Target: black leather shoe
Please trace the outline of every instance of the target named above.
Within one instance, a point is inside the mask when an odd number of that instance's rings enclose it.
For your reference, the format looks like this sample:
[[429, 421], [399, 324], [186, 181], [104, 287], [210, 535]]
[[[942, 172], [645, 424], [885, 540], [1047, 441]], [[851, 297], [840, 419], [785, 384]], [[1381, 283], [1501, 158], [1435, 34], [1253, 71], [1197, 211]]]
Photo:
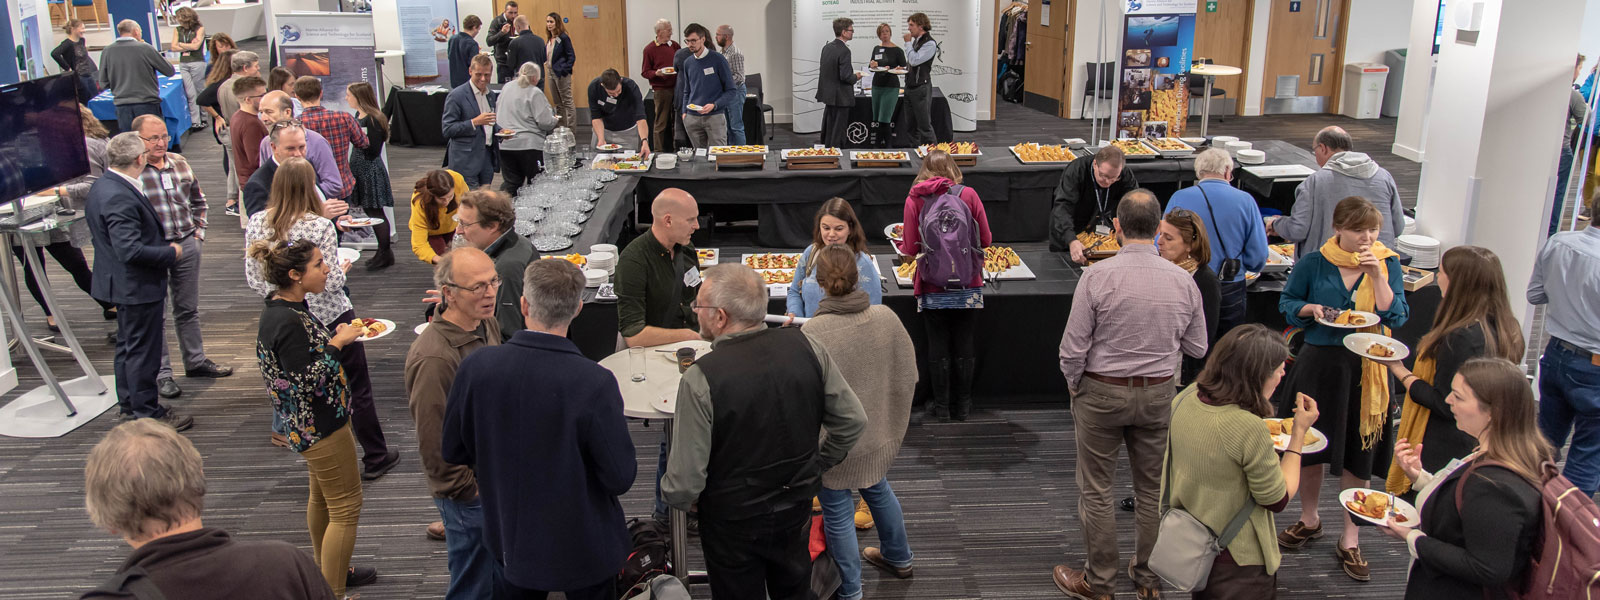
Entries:
[[175, 382], [173, 378], [164, 378], [157, 381], [158, 389], [158, 395], [163, 398], [170, 399], [177, 398], [182, 394], [182, 390]]
[[187, 415], [183, 415], [175, 411], [169, 409], [164, 415], [157, 419], [173, 427], [176, 431], [181, 432], [187, 431], [193, 427], [194, 422], [193, 418]]
[[389, 472], [397, 465], [400, 460], [400, 453], [391, 451], [387, 459], [375, 468], [364, 470], [361, 476], [363, 480], [368, 481], [376, 480]]
[[199, 367], [195, 369], [188, 369], [185, 373], [185, 377], [196, 378], [204, 377], [207, 378], [221, 378], [231, 376], [234, 372], [233, 368], [221, 366], [208, 359]]
[[1118, 505], [1120, 509], [1126, 512], [1134, 512], [1135, 508], [1135, 500], [1132, 496], [1119, 501]]
[[118, 338], [118, 331], [112, 331], [107, 334], [106, 339], [107, 344], [113, 345], [117, 344]]
[[375, 568], [367, 567], [351, 567], [346, 579], [346, 587], [357, 587], [371, 584], [376, 582], [378, 576]]

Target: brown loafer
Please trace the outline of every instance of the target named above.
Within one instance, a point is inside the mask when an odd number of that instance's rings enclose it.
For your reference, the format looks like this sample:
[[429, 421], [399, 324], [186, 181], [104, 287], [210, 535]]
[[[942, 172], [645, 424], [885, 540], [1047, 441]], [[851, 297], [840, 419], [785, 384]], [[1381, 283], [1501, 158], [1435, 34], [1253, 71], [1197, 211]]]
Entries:
[[1370, 580], [1370, 572], [1368, 564], [1362, 556], [1359, 548], [1335, 548], [1336, 556], [1340, 559], [1342, 568], [1345, 574], [1357, 581], [1366, 582]]
[[883, 556], [880, 549], [873, 547], [864, 547], [861, 552], [862, 559], [874, 566], [901, 579], [911, 578], [913, 575], [913, 567], [909, 566], [903, 567], [897, 567], [889, 563]]
[[1310, 540], [1323, 537], [1323, 528], [1321, 524], [1315, 528], [1308, 527], [1302, 522], [1298, 521], [1280, 533], [1277, 537], [1279, 545], [1283, 548], [1295, 550], [1303, 548]]
[[288, 447], [288, 441], [287, 437], [281, 434], [275, 432], [271, 434], [270, 442], [273, 446], [282, 447]]
[[1130, 579], [1135, 582], [1136, 597], [1142, 600], [1159, 600], [1160, 596], [1159, 581], [1156, 587], [1147, 587], [1140, 583], [1135, 574], [1133, 562], [1129, 562], [1127, 573]]
[[437, 521], [429, 524], [426, 529], [426, 537], [431, 540], [442, 541], [446, 540], [446, 531], [442, 521]]
[[1064, 565], [1058, 565], [1054, 567], [1052, 577], [1055, 584], [1061, 592], [1069, 597], [1081, 600], [1112, 600], [1112, 594], [1104, 594], [1096, 593], [1088, 583], [1083, 572], [1072, 569]]

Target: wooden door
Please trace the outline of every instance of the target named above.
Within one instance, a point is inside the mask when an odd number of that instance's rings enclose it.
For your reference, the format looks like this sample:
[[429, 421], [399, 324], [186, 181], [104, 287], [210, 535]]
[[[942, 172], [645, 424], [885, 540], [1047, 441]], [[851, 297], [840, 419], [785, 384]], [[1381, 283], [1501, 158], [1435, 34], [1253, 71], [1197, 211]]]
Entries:
[[1297, 96], [1301, 98], [1325, 97], [1325, 112], [1337, 112], [1341, 78], [1343, 67], [1342, 52], [1348, 12], [1348, 0], [1268, 0], [1271, 4], [1265, 74], [1262, 83], [1264, 105], [1280, 97], [1278, 85], [1282, 82], [1287, 90], [1290, 82], [1283, 77], [1298, 76]]
[[[1216, 0], [1217, 12], [1206, 12], [1204, 0], [1200, 3], [1195, 29], [1195, 57], [1210, 59], [1216, 64], [1248, 69], [1250, 40], [1255, 0]], [[1235, 100], [1236, 114], [1243, 115], [1245, 89], [1248, 84], [1248, 74], [1242, 73], [1234, 76], [1216, 77], [1213, 86], [1226, 91], [1226, 97]], [[1213, 106], [1214, 112], [1219, 107]]]
[[[624, 79], [630, 76], [627, 55], [625, 2], [621, 0], [517, 0], [520, 14], [529, 15], [531, 30], [537, 35], [544, 36], [544, 17], [553, 11], [564, 17], [566, 30], [572, 41], [576, 59], [572, 80], [575, 107], [582, 109], [588, 106], [587, 90], [589, 83], [606, 69], [615, 68]], [[493, 16], [503, 13], [505, 0], [494, 0], [495, 12], [485, 18], [485, 27]], [[583, 6], [598, 6], [597, 18], [587, 18], [583, 12]]]
[[1063, 117], [1067, 115], [1069, 102], [1067, 93], [1064, 68], [1067, 58], [1068, 16], [1072, 14], [1070, 0], [1052, 0], [1050, 7], [1050, 22], [1047, 27], [1043, 22], [1044, 7], [1043, 0], [1034, 0], [1029, 3], [1024, 71], [1024, 104], [1043, 111]]

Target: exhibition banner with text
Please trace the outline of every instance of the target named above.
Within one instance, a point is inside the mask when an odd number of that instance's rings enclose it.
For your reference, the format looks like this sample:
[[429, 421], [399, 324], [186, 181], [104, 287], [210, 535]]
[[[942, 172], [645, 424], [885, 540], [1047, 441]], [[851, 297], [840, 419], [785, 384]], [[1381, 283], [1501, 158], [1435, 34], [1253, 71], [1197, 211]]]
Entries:
[[402, 47], [405, 52], [403, 60], [406, 86], [436, 84], [448, 86], [449, 80], [447, 49], [449, 39], [458, 32], [457, 5], [456, 0], [397, 0], [396, 8], [398, 15]]
[[372, 16], [368, 13], [317, 13], [276, 14], [276, 38], [280, 64], [298, 76], [312, 75], [321, 78], [323, 87], [323, 105], [332, 110], [347, 110], [344, 91], [347, 85], [360, 81], [376, 85], [376, 67], [374, 55], [374, 36]]
[[1196, 0], [1128, 0], [1121, 45], [1116, 138], [1161, 137], [1181, 137], [1186, 119], [1189, 99], [1188, 77], [1194, 44]]

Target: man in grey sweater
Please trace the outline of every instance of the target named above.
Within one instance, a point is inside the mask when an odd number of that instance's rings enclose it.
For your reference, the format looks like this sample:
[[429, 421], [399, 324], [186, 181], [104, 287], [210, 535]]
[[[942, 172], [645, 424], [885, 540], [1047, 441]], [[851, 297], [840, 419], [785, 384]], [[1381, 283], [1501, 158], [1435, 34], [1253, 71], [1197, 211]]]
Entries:
[[1296, 188], [1296, 198], [1290, 215], [1270, 218], [1265, 221], [1268, 235], [1276, 235], [1296, 244], [1296, 259], [1318, 248], [1333, 235], [1333, 212], [1339, 201], [1352, 196], [1365, 198], [1378, 208], [1383, 217], [1379, 237], [1380, 242], [1392, 248], [1396, 237], [1403, 229], [1404, 215], [1396, 184], [1390, 173], [1376, 164], [1368, 155], [1352, 151], [1353, 142], [1349, 134], [1335, 125], [1320, 130], [1313, 140], [1313, 154], [1322, 168], [1308, 177]]
[[159, 85], [155, 72], [171, 77], [175, 72], [174, 67], [153, 46], [143, 41], [140, 25], [136, 21], [125, 19], [117, 24], [118, 38], [102, 51], [98, 76], [99, 85], [112, 91], [120, 131], [131, 131], [131, 122], [138, 116], [148, 114], [161, 116]]

